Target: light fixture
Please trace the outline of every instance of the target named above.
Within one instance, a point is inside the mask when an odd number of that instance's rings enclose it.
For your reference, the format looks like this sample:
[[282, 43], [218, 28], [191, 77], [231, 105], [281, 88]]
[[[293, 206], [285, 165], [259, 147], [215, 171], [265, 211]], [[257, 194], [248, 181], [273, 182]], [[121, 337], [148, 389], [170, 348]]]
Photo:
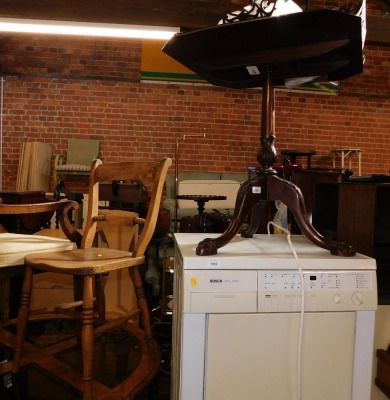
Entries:
[[118, 24], [96, 23], [69, 21], [60, 21], [8, 18], [0, 18], [0, 32], [29, 33], [52, 34], [72, 35], [105, 37], [128, 38], [161, 39], [169, 40], [175, 33], [179, 32], [179, 28], [155, 26], [131, 25]]

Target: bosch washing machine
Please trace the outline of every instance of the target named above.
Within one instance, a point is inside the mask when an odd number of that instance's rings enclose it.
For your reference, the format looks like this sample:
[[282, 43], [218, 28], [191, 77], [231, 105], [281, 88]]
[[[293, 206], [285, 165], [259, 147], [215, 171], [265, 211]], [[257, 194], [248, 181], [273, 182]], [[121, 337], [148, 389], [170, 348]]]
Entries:
[[195, 254], [196, 245], [206, 237], [215, 237], [219, 235], [178, 233], [175, 237], [175, 262], [173, 304], [172, 400], [370, 400], [375, 311], [377, 307], [376, 265], [374, 259], [358, 254], [353, 257], [332, 256], [328, 251], [314, 245], [303, 236], [271, 235], [257, 235], [251, 239], [237, 237], [218, 251], [218, 255], [202, 257]]

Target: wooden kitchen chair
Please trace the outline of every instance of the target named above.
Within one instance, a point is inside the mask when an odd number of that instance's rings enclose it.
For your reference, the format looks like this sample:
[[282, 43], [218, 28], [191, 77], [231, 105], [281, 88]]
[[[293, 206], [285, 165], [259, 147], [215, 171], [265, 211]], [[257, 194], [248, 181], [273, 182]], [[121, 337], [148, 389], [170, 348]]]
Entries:
[[[102, 274], [125, 268], [128, 269], [134, 285], [140, 314], [148, 345], [153, 349], [150, 319], [139, 270], [145, 263], [145, 252], [154, 232], [156, 226], [166, 173], [172, 162], [170, 158], [165, 158], [158, 162], [132, 162], [104, 163], [100, 160], [95, 160], [92, 166], [90, 174], [88, 211], [80, 249], [74, 250], [29, 255], [25, 258], [26, 270], [17, 324], [17, 334], [13, 368], [14, 373], [18, 371], [21, 361], [22, 349], [29, 317], [29, 301], [32, 287], [33, 271], [37, 270], [71, 275], [81, 278], [83, 285], [81, 305], [82, 311], [81, 343], [83, 367], [83, 381], [84, 399], [92, 399], [92, 384], [87, 384], [93, 380], [93, 351], [95, 334], [122, 325], [135, 315], [133, 313], [109, 321], [104, 325], [95, 330], [94, 325], [95, 315], [95, 305], [100, 318], [105, 318], [103, 286], [100, 279]], [[99, 209], [99, 183], [104, 182], [110, 182], [114, 180], [133, 180], [140, 181], [146, 184], [150, 183], [150, 202], [145, 220], [140, 219], [136, 213], [118, 210]], [[133, 225], [143, 223], [140, 235], [131, 252], [103, 247], [93, 247], [98, 221], [104, 221], [108, 223]]]

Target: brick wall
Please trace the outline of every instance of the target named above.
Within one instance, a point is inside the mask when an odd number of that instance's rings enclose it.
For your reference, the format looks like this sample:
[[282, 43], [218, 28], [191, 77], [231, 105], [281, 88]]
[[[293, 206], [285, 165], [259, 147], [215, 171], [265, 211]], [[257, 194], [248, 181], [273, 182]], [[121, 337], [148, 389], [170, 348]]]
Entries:
[[[125, 159], [157, 159], [164, 156], [174, 157], [176, 140], [184, 134], [207, 134], [205, 139], [188, 139], [180, 145], [181, 153], [180, 170], [196, 170], [245, 172], [247, 166], [257, 165], [256, 155], [259, 145], [261, 109], [261, 90], [235, 90], [215, 87], [160, 83], [139, 83], [141, 42], [136, 41], [51, 37], [13, 35], [0, 43], [0, 63], [4, 81], [3, 140], [3, 190], [14, 190], [21, 143], [25, 141], [42, 141], [52, 144], [55, 156], [65, 151], [68, 137], [95, 138], [101, 141], [101, 158], [106, 161]], [[276, 91], [276, 147], [278, 151], [289, 148], [316, 149], [317, 155], [312, 158], [312, 166], [328, 167], [332, 165], [329, 151], [337, 146], [363, 149], [362, 174], [388, 173], [390, 166], [390, 83], [389, 79], [390, 47], [367, 45], [365, 51], [365, 73], [340, 83], [339, 95]], [[81, 185], [84, 190], [87, 186], [86, 179]]]

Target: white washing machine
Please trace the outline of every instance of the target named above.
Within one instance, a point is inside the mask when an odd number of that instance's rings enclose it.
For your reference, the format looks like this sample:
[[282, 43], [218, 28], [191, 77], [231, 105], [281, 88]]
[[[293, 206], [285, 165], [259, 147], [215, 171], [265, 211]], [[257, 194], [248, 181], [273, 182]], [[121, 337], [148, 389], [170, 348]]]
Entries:
[[287, 241], [287, 235], [257, 235], [251, 239], [237, 237], [224, 247], [214, 256], [196, 256], [195, 247], [204, 237], [215, 237], [219, 235], [178, 233], [175, 237], [175, 261], [173, 305], [172, 400], [370, 400], [375, 311], [377, 307], [376, 260], [359, 254], [353, 257], [332, 256], [328, 251], [314, 245], [303, 236], [291, 236], [292, 248]]

